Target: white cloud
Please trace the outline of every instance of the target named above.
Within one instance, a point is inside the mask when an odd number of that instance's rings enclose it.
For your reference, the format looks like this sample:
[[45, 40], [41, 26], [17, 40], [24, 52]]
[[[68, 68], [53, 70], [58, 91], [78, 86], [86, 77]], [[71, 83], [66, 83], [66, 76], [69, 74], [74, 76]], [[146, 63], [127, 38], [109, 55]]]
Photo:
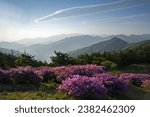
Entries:
[[40, 18], [35, 20], [35, 23], [41, 23], [48, 22], [52, 20], [58, 19], [66, 17], [70, 17], [75, 16], [87, 14], [91, 13], [98, 12], [110, 11], [119, 9], [124, 8], [133, 7], [138, 5], [147, 4], [144, 1], [146, 0], [140, 1], [142, 0], [119, 0], [117, 1], [104, 4], [88, 5], [84, 6], [74, 7], [63, 9], [55, 12], [51, 14]]

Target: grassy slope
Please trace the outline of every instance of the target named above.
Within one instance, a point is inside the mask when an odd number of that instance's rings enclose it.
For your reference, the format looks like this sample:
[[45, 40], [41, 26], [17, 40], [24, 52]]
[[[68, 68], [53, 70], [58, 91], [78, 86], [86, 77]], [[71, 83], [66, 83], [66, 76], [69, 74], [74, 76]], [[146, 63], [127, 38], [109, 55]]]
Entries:
[[[0, 84], [0, 99], [3, 100], [53, 100], [57, 99], [57, 100], [61, 99], [65, 100], [66, 99], [74, 99], [70, 97], [57, 91], [57, 87], [59, 87], [55, 84], [49, 83], [51, 84], [43, 84], [39, 87], [34, 86], [32, 85], [28, 85], [24, 86], [18, 85], [17, 86], [9, 85]], [[119, 95], [113, 99], [125, 99], [138, 100], [142, 100], [142, 99], [146, 100], [150, 99], [150, 87], [145, 88], [135, 87], [131, 86], [130, 88], [129, 86], [129, 91], [126, 93]]]
[[61, 99], [71, 99], [71, 98], [57, 91], [57, 89], [58, 85], [53, 83], [48, 83], [50, 84], [43, 84], [39, 86], [29, 85], [12, 85], [0, 84], [0, 99], [3, 100], [3, 99], [6, 100], [10, 100], [8, 99], [13, 100], [36, 100], [34, 99], [39, 100], [44, 99], [44, 100]]

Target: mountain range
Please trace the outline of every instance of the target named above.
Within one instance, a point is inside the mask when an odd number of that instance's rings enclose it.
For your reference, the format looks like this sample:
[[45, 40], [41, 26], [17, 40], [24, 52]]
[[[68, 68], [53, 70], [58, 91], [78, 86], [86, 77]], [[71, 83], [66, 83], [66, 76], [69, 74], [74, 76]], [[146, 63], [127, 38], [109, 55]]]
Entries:
[[99, 36], [87, 35], [75, 34], [71, 34], [67, 35], [60, 35], [44, 38], [28, 39], [24, 39], [14, 42], [0, 42], [0, 47], [3, 48], [16, 50], [22, 52], [26, 51], [28, 53], [34, 55], [36, 59], [44, 61], [45, 60], [50, 61], [50, 56], [54, 55], [54, 50], [64, 52], [68, 52], [72, 55], [78, 55], [84, 53], [89, 53], [96, 52], [100, 51], [100, 52], [117, 50], [119, 49], [131, 47], [135, 46], [135, 42], [137, 45], [142, 43], [141, 42], [141, 41], [148, 40], [150, 40], [150, 34], [136, 35], [128, 35], [130, 36], [123, 35], [119, 35]]
[[128, 43], [125, 41], [117, 37], [115, 37], [109, 40], [97, 43], [90, 46], [79, 49], [74, 51], [70, 52], [71, 55], [78, 55], [86, 53], [90, 54], [94, 52], [98, 52], [111, 51], [118, 50], [126, 47], [129, 43]]
[[80, 36], [68, 37], [59, 41], [53, 42], [54, 43], [44, 44], [37, 44], [29, 46], [28, 47], [27, 49], [26, 47], [26, 52], [29, 53], [30, 53], [36, 56], [36, 58], [40, 59], [41, 60], [50, 60], [50, 56], [54, 55], [54, 50], [64, 52], [72, 51], [77, 49], [80, 48], [88, 46], [96, 43], [100, 41], [99, 37], [97, 36], [93, 37], [95, 36], [83, 35], [85, 36]]
[[135, 43], [128, 43], [125, 41], [117, 37], [115, 37], [109, 40], [97, 43], [90, 46], [75, 50], [75, 51], [70, 52], [70, 55], [75, 56], [76, 56], [87, 53], [88, 54], [90, 54], [94, 52], [105, 52], [118, 50], [133, 49], [137, 47], [146, 46], [150, 46], [150, 40], [146, 40]]
[[26, 38], [16, 41], [18, 44], [23, 44], [27, 46], [28, 46], [36, 44], [47, 44], [55, 42], [68, 37], [72, 37], [82, 35], [80, 34], [59, 34], [61, 35], [56, 35], [48, 37], [44, 37], [34, 38]]
[[0, 46], [0, 52], [7, 54], [12, 54], [16, 56], [20, 55], [22, 53], [20, 52], [15, 50], [2, 48]]

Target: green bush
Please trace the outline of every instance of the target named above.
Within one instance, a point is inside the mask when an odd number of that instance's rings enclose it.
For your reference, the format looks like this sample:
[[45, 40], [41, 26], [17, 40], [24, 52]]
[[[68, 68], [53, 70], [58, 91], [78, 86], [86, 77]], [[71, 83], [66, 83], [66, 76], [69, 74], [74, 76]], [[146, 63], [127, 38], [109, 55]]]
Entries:
[[100, 64], [106, 67], [108, 69], [112, 69], [117, 68], [117, 64], [113, 62], [109, 61], [104, 61]]

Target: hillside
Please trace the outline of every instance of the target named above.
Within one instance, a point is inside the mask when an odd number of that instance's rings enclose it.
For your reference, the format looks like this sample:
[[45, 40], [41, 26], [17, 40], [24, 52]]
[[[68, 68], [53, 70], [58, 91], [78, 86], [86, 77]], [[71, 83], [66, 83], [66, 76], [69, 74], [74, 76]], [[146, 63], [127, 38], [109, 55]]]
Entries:
[[108, 51], [112, 51], [124, 48], [129, 44], [125, 41], [124, 41], [117, 37], [115, 37], [107, 41], [100, 42], [90, 46], [80, 49], [79, 49], [75, 51], [70, 52], [71, 55], [79, 55], [84, 53], [88, 53], [89, 54], [95, 52], [101, 52]]
[[97, 36], [81, 35], [83, 36], [79, 36], [69, 37], [62, 40], [47, 44], [37, 44], [29, 46], [28, 47], [24, 49], [28, 53], [35, 55], [36, 58], [42, 60], [49, 60], [49, 57], [53, 55], [54, 54], [54, 50], [64, 52], [72, 51], [77, 49], [85, 47], [96, 43], [100, 41], [102, 41], [100, 40], [102, 39]]
[[134, 35], [134, 34], [127, 36], [122, 34], [120, 35], [115, 35], [119, 38], [120, 38], [125, 41], [129, 43], [135, 43], [140, 42], [146, 40], [150, 40], [150, 34]]
[[3, 48], [10, 49], [19, 50], [26, 47], [24, 44], [20, 44], [16, 42], [9, 42], [3, 41], [1, 42], [0, 43], [0, 47]]
[[34, 38], [26, 38], [16, 41], [17, 43], [24, 44], [28, 46], [30, 46], [36, 44], [46, 44], [55, 42], [66, 38], [75, 36], [79, 36], [81, 34], [59, 34], [61, 35], [56, 35], [48, 37], [44, 37]]
[[[0, 42], [0, 47], [3, 48], [16, 50], [21, 52], [25, 51], [30, 54], [35, 55], [35, 58], [39, 60], [45, 61], [45, 60], [49, 61], [50, 59], [49, 57], [53, 55], [54, 55], [54, 50], [64, 52], [71, 52], [72, 55], [78, 55], [82, 53], [89, 52], [87, 53], [96, 52], [100, 50], [101, 52], [106, 51], [111, 51], [124, 48], [132, 47], [135, 43], [139, 43], [141, 41], [150, 39], [150, 34], [136, 35], [129, 35], [129, 36], [121, 34], [119, 35], [98, 36], [97, 36], [73, 34], [61, 34], [63, 35], [59, 35], [43, 38], [39, 38], [31, 39], [33, 38], [19, 40], [15, 42], [4, 42], [6, 41]], [[118, 37], [118, 42], [116, 38], [116, 40], [111, 40], [111, 41], [109, 40], [115, 37]], [[127, 43], [127, 47], [126, 45]]]
[[3, 48], [0, 47], [0, 52], [4, 53], [5, 54], [12, 54], [13, 53], [15, 55], [20, 55], [21, 53], [21, 52], [14, 50], [7, 49]]
[[[16, 43], [25, 45], [29, 46], [37, 44], [47, 44], [55, 42], [66, 38], [70, 38], [78, 36], [85, 36], [81, 34], [61, 34], [59, 35], [58, 35], [47, 37], [31, 38], [27, 38], [16, 41], [15, 41]], [[101, 39], [99, 40], [102, 41], [108, 40], [114, 37], [117, 37], [122, 39], [123, 40], [128, 42], [129, 43], [135, 43], [145, 40], [149, 40], [150, 38], [150, 34], [136, 35], [132, 35], [126, 36], [128, 35], [119, 34], [121, 35], [115, 35], [101, 36], [97, 36]]]
[[132, 49], [145, 46], [150, 46], [150, 40], [144, 40], [146, 41], [142, 41], [137, 43], [128, 44], [124, 49]]

